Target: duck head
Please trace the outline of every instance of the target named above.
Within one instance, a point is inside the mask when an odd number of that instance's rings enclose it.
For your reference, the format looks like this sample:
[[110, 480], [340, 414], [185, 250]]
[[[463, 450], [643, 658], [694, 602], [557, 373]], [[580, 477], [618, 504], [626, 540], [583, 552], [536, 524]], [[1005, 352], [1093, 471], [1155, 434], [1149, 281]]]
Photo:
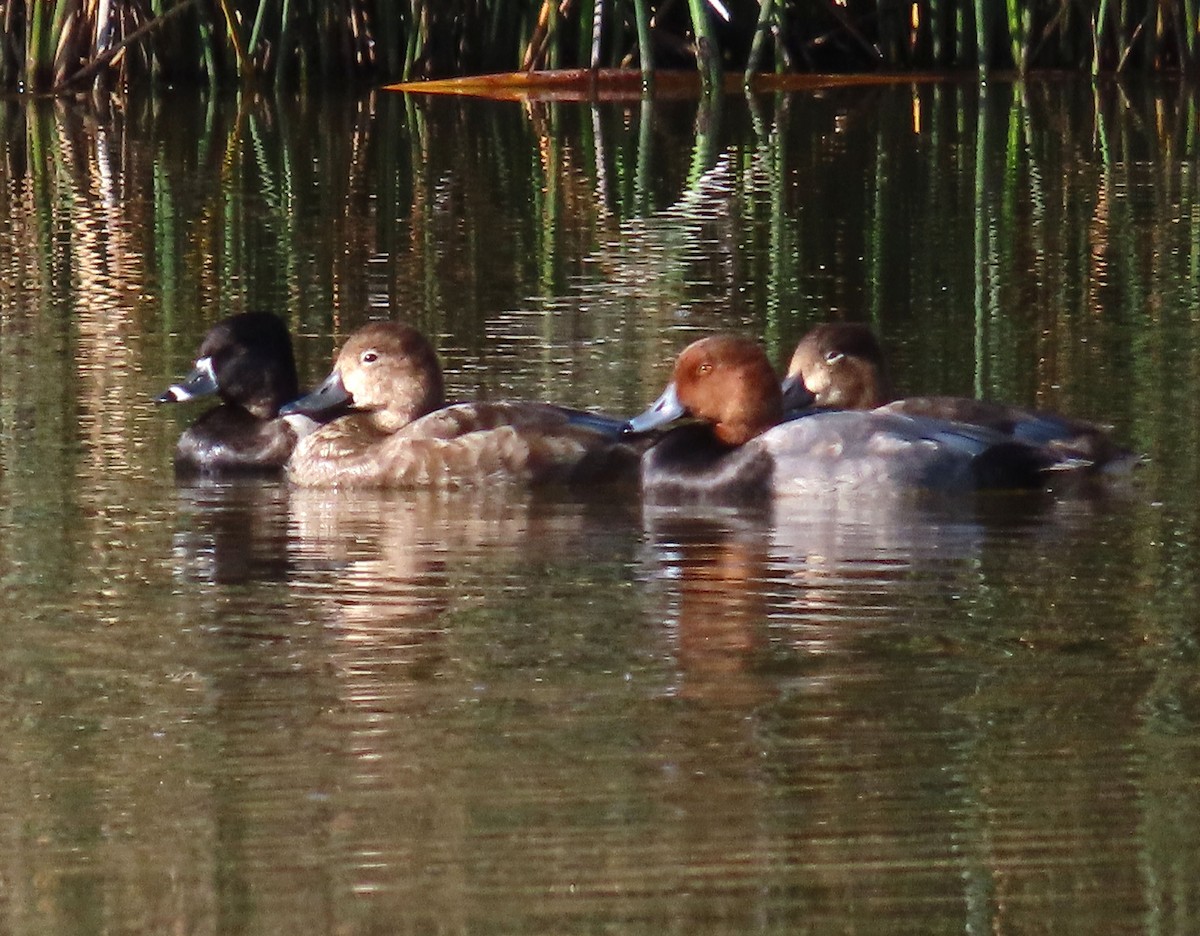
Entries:
[[650, 431], [686, 416], [708, 423], [717, 439], [729, 446], [740, 446], [782, 420], [783, 407], [780, 383], [764, 351], [752, 341], [735, 336], [719, 335], [701, 339], [691, 344], [679, 355], [670, 382], [660, 397], [644, 412], [627, 423], [624, 431], [631, 434]]
[[893, 397], [881, 348], [871, 328], [859, 323], [826, 323], [815, 327], [805, 335], [796, 348], [783, 383], [785, 406], [788, 410], [800, 408], [808, 400], [823, 408], [854, 409], [871, 409], [891, 401]]
[[367, 415], [374, 426], [383, 433], [394, 433], [415, 420], [444, 405], [444, 382], [436, 353], [427, 339], [415, 328], [395, 322], [375, 322], [361, 328], [349, 338], [338, 354], [333, 370], [323, 383], [306, 395], [282, 408], [282, 415], [302, 415], [323, 419], [340, 411], [351, 410]]
[[192, 372], [182, 381], [171, 386], [154, 400], [159, 403], [181, 402], [216, 394], [226, 403], [240, 406], [262, 420], [274, 418], [282, 405], [296, 396], [299, 391], [296, 367], [290, 337], [285, 323], [275, 314], [263, 312], [250, 312], [232, 316], [215, 325], [203, 338]]

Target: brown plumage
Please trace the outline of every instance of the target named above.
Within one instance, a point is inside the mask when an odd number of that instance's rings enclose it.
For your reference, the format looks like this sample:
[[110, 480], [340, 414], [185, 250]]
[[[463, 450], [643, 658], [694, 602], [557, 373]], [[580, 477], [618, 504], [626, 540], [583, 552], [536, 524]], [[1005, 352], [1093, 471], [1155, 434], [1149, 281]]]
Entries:
[[608, 433], [602, 430], [603, 419], [540, 403], [512, 402], [444, 404], [442, 372], [432, 345], [415, 329], [395, 322], [376, 322], [354, 333], [341, 350], [329, 379], [307, 396], [285, 408], [284, 413], [314, 414], [327, 407], [350, 406], [352, 410], [300, 441], [288, 465], [288, 477], [298, 485], [401, 488], [458, 487], [489, 483], [532, 485], [619, 480], [636, 474], [636, 453], [618, 440], [619, 424], [614, 420]]
[[1107, 427], [1053, 413], [971, 398], [944, 396], [895, 398], [882, 349], [870, 327], [859, 323], [825, 323], [810, 330], [796, 347], [783, 386], [786, 403], [793, 409], [810, 395], [815, 406], [826, 409], [871, 409], [881, 412], [950, 421], [983, 427], [1017, 440], [1047, 447], [1061, 458], [1078, 460], [1106, 469], [1123, 469], [1139, 462], [1139, 456], [1114, 442]]

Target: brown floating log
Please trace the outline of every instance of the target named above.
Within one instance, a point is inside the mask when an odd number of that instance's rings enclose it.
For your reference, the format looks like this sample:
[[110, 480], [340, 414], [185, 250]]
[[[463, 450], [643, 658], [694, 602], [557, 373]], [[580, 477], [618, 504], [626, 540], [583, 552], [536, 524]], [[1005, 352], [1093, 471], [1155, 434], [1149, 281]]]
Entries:
[[[404, 82], [385, 86], [385, 90], [430, 94], [475, 96], [511, 100], [532, 98], [550, 100], [636, 99], [642, 96], [642, 76], [638, 69], [561, 70], [507, 73], [438, 80]], [[768, 92], [850, 86], [944, 82], [960, 79], [974, 80], [976, 75], [965, 75], [906, 72], [861, 74], [765, 73], [753, 75], [749, 88], [756, 92]], [[694, 69], [655, 71], [655, 96], [694, 96], [700, 92], [700, 77]], [[723, 79], [725, 92], [742, 91], [746, 76], [737, 72], [726, 72]]]

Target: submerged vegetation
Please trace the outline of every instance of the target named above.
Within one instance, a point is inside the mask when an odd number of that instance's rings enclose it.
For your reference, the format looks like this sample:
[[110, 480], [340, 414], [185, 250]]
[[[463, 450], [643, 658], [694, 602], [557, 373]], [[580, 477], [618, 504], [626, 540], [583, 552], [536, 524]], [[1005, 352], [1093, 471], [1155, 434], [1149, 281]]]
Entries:
[[143, 83], [257, 83], [311, 87], [550, 68], [640, 67], [648, 76], [652, 67], [696, 67], [711, 85], [720, 71], [856, 71], [963, 68], [992, 69], [1070, 68], [1093, 71], [1189, 70], [1197, 66], [1200, 2], [1153, 0], [785, 0], [333, 0], [0, 0], [4, 28], [0, 56], [0, 88], [61, 93], [88, 87]]

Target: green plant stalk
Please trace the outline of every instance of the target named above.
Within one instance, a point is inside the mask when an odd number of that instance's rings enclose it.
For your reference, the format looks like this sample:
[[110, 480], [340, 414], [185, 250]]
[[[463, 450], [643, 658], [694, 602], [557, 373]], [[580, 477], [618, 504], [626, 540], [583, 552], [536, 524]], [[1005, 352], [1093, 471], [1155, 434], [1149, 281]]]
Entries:
[[966, 14], [963, 8], [955, 7], [953, 12], [954, 28], [953, 62], [960, 65], [967, 60]]
[[642, 79], [642, 86], [643, 92], [648, 93], [652, 92], [654, 77], [654, 65], [648, 12], [646, 0], [634, 0], [634, 11], [638, 41], [639, 63]]
[[927, 0], [924, 9], [923, 21], [927, 24], [930, 36], [930, 53], [933, 64], [938, 65], [942, 64], [945, 51], [943, 45], [943, 7], [940, 0]]
[[46, 5], [38, 0], [33, 0], [32, 14], [28, 28], [25, 63], [25, 82], [27, 90], [36, 90], [43, 86], [49, 65], [45, 47], [47, 42], [45, 18]]
[[1181, 26], [1184, 36], [1184, 47], [1186, 51], [1187, 65], [1192, 65], [1195, 59], [1197, 28], [1197, 5], [1196, 0], [1183, 0], [1183, 5], [1181, 13], [1182, 22]]
[[[1092, 38], [1092, 47], [1091, 72], [1093, 76], [1099, 75], [1100, 65], [1100, 51], [1106, 36], [1109, 17], [1108, 10], [1109, 0], [1101, 0], [1099, 5], [1094, 23]], [[1121, 61], [1125, 60], [1123, 55]]]
[[750, 88], [754, 74], [759, 71], [763, 48], [766, 38], [770, 31], [770, 24], [773, 13], [773, 0], [760, 0], [759, 14], [743, 80], [743, 87]]
[[401, 76], [403, 81], [410, 81], [413, 77], [413, 67], [420, 53], [422, 41], [422, 35], [421, 14], [419, 0], [413, 0], [411, 7], [412, 20], [410, 26]]
[[1011, 57], [1020, 74], [1024, 75], [1027, 69], [1027, 59], [1024, 51], [1028, 48], [1023, 28], [1022, 0], [1007, 0], [1007, 26], [1009, 34], [1009, 44]]
[[246, 54], [252, 58], [254, 54], [254, 50], [258, 47], [267, 3], [267, 0], [259, 0], [257, 9], [250, 36], [246, 46]]
[[592, 40], [594, 19], [596, 4], [593, 0], [583, 0], [578, 8], [575, 36], [577, 48], [581, 50], [590, 48]]
[[975, 21], [976, 29], [976, 52], [977, 58], [976, 65], [981, 74], [985, 73], [989, 65], [989, 59], [992, 46], [991, 35], [991, 28], [989, 20], [989, 0], [974, 0]]
[[230, 0], [219, 0], [219, 5], [226, 24], [227, 37], [232, 45], [234, 52], [236, 75], [242, 80], [253, 76], [253, 68], [247, 57], [237, 26], [236, 12], [231, 7]]
[[[150, 59], [150, 67], [152, 78], [157, 81], [162, 79], [162, 65], [166, 49], [159, 45], [154, 45], [148, 50]], [[163, 0], [151, 0], [150, 7], [152, 16], [157, 19], [163, 15]]]
[[704, 0], [688, 0], [695, 40], [696, 63], [700, 74], [703, 97], [712, 98], [721, 93], [721, 64], [718, 50], [711, 26], [708, 8]]
[[52, 20], [51, 38], [56, 49], [62, 38], [63, 30], [70, 11], [70, 4], [69, 0], [57, 0]]
[[291, 0], [282, 0], [280, 15], [280, 21], [278, 39], [278, 53], [275, 57], [274, 66], [274, 81], [276, 88], [282, 88], [287, 79], [288, 69], [291, 59], [291, 50], [290, 46], [292, 31]]

